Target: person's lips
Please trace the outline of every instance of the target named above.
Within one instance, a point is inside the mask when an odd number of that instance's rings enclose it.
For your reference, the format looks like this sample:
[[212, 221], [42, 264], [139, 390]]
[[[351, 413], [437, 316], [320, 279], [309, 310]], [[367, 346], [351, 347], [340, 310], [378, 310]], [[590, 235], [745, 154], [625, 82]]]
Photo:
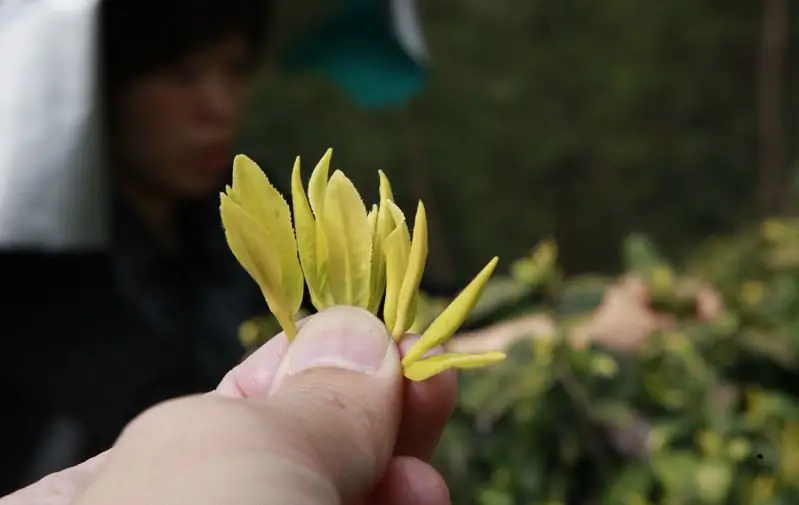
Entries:
[[230, 149], [227, 144], [222, 144], [218, 145], [210, 146], [200, 150], [200, 165], [203, 170], [220, 171], [226, 169], [229, 163]]

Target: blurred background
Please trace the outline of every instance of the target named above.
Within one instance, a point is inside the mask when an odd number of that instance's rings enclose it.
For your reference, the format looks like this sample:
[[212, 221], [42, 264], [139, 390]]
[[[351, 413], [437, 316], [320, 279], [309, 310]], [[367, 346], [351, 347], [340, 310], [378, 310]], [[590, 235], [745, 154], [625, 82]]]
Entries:
[[[429, 318], [495, 254], [502, 258], [498, 274], [452, 349], [509, 349], [508, 363], [463, 376], [460, 404], [436, 460], [451, 485], [454, 504], [507, 505], [526, 503], [576, 504], [791, 503], [799, 497], [799, 376], [799, 243], [797, 159], [799, 31], [794, 29], [799, 11], [787, 0], [743, 0], [468, 1], [389, 2], [285, 2], [269, 16], [268, 64], [252, 78], [252, 91], [231, 153], [245, 153], [259, 163], [280, 190], [288, 189], [292, 160], [300, 154], [306, 175], [328, 147], [334, 148], [333, 165], [345, 171], [369, 201], [377, 197], [377, 168], [386, 172], [403, 209], [424, 200], [430, 229], [430, 252], [423, 287]], [[202, 357], [216, 351], [195, 339], [158, 337], [175, 332], [130, 324], [124, 337], [108, 337], [117, 323], [99, 322], [96, 300], [122, 289], [121, 313], [140, 310], [137, 296], [159, 298], [175, 281], [130, 267], [121, 274], [96, 271], [109, 255], [93, 249], [115, 239], [48, 241], [45, 225], [40, 236], [17, 241], [7, 232], [2, 278], [9, 288], [3, 357], [17, 402], [0, 441], [9, 490], [105, 445], [137, 410], [163, 398], [205, 388], [238, 354], [232, 343], [225, 350], [231, 357], [209, 367], [202, 380], [146, 394], [144, 384], [176, 373], [139, 379], [90, 373], [113, 356], [120, 369], [131, 369], [166, 349]], [[220, 339], [252, 348], [276, 328], [255, 309], [226, 312]], [[104, 421], [103, 393], [93, 389], [100, 376], [104, 382], [129, 381], [131, 392], [111, 421]], [[179, 334], [198, 334], [194, 305], [167, 299], [156, 309], [183, 321]], [[31, 384], [33, 354], [58, 356], [45, 362], [55, 380]], [[13, 181], [19, 156], [0, 157], [1, 182]], [[125, 292], [116, 281], [144, 275], [153, 286]], [[10, 131], [11, 94], [0, 100], [0, 126]], [[14, 24], [11, 7], [0, 11], [0, 38]], [[90, 444], [82, 434], [97, 422], [107, 435]], [[196, 49], [175, 43], [174, 62]], [[64, 365], [63, 349], [74, 349], [76, 366]], [[74, 187], [102, 187], [80, 175]], [[253, 286], [246, 278], [232, 290], [242, 294]], [[137, 332], [153, 336], [148, 347], [137, 343]], [[56, 320], [45, 329], [31, 322], [40, 319]], [[226, 291], [214, 283], [210, 299]], [[174, 63], [169, 56], [153, 68]]]
[[[292, 157], [299, 153], [312, 164], [329, 145], [335, 148], [335, 160], [366, 188], [376, 186], [373, 173], [377, 166], [388, 173], [405, 205], [420, 197], [430, 206], [430, 220], [435, 229], [427, 281], [444, 286], [460, 286], [494, 254], [507, 259], [518, 257], [542, 236], [555, 234], [568, 272], [619, 270], [619, 241], [631, 231], [645, 231], [675, 255], [687, 252], [705, 236], [737, 229], [742, 223], [790, 205], [793, 133], [792, 52], [797, 37], [787, 31], [787, 6], [764, 19], [766, 2], [647, 2], [616, 0], [608, 2], [422, 2], [419, 7], [432, 61], [424, 88], [407, 105], [387, 111], [363, 110], [327, 80], [281, 76], [265, 87], [250, 111], [251, 121], [242, 141], [242, 150], [284, 169], [273, 176], [287, 181]], [[300, 123], [301, 131], [281, 126]]]

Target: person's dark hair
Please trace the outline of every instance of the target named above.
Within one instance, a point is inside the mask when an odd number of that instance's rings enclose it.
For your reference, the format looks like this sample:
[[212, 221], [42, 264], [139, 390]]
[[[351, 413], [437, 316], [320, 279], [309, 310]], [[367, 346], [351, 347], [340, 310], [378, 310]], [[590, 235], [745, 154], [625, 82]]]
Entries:
[[253, 63], [259, 58], [267, 37], [271, 14], [270, 0], [102, 0], [100, 11], [100, 56], [101, 77], [106, 93], [110, 93], [141, 76], [178, 61], [192, 52], [233, 34], [243, 35], [252, 51]]

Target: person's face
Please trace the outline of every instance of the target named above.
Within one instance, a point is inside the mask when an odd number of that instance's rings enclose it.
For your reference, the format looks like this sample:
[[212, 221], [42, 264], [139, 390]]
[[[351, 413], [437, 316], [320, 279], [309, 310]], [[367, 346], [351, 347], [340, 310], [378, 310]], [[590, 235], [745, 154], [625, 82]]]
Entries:
[[133, 177], [175, 197], [189, 198], [202, 196], [216, 190], [230, 168], [231, 145], [236, 129], [240, 123], [251, 80], [249, 54], [243, 38], [232, 37], [206, 49], [191, 54], [182, 61], [137, 79], [122, 92], [115, 103], [115, 149], [125, 162], [121, 164]]

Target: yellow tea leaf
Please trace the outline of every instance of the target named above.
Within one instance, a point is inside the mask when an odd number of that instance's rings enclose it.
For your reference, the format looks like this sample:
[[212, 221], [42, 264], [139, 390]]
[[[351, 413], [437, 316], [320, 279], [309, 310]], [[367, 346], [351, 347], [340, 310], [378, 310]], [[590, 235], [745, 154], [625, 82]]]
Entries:
[[289, 308], [281, 290], [282, 274], [280, 270], [279, 255], [277, 248], [269, 235], [247, 211], [225, 194], [221, 194], [220, 210], [228, 244], [234, 256], [260, 287], [269, 308], [278, 320], [289, 338], [293, 338], [296, 332], [292, 318], [293, 314]]
[[237, 260], [261, 287], [266, 288], [272, 295], [277, 295], [281, 292], [277, 289], [282, 279], [279, 264], [277, 248], [268, 233], [262, 229], [255, 219], [235, 201], [223, 192], [221, 196], [220, 207], [221, 215], [226, 237]]
[[299, 156], [295, 161], [291, 179], [295, 230], [299, 256], [313, 305], [319, 309], [327, 305], [328, 295], [326, 288], [326, 272], [323, 273], [324, 258], [320, 258], [320, 253], [317, 234], [317, 224], [302, 184]]
[[407, 226], [406, 218], [402, 210], [390, 199], [385, 199], [386, 206], [391, 216], [396, 229], [401, 229], [403, 242], [408, 244], [408, 249], [410, 246], [410, 233]]
[[505, 354], [497, 351], [477, 354], [470, 354], [450, 353], [438, 355], [416, 361], [404, 368], [404, 373], [405, 377], [413, 381], [422, 381], [446, 370], [453, 368], [463, 369], [483, 367], [505, 359]]
[[239, 203], [260, 225], [271, 238], [274, 244], [280, 245], [277, 249], [282, 278], [281, 285], [276, 288], [283, 292], [285, 309], [293, 313], [300, 309], [304, 288], [304, 279], [300, 267], [294, 233], [291, 220], [291, 210], [281, 194], [272, 185], [260, 167], [251, 159], [240, 154], [234, 158], [233, 181], [234, 194]]
[[428, 248], [427, 228], [425, 208], [421, 200], [418, 204], [413, 231], [413, 237], [409, 250], [408, 260], [398, 297], [397, 306], [397, 316], [392, 335], [395, 339], [399, 339], [413, 322], [416, 311], [416, 303], [420, 284], [426, 263]]
[[325, 209], [323, 217], [323, 224], [328, 242], [329, 263], [328, 268], [329, 286], [336, 304], [349, 305], [366, 308], [369, 300], [370, 286], [371, 232], [364, 203], [351, 181], [341, 171], [336, 171], [330, 179], [326, 192]]
[[394, 201], [394, 197], [390, 183], [387, 177], [383, 171], [379, 170], [378, 172], [379, 176], [379, 192], [380, 200], [389, 200]]
[[385, 259], [383, 253], [382, 239], [381, 239], [378, 228], [380, 211], [378, 205], [374, 205], [367, 217], [369, 222], [372, 238], [371, 266], [370, 277], [370, 290], [368, 306], [368, 310], [376, 315], [385, 289]]
[[403, 359], [403, 365], [407, 366], [420, 358], [435, 347], [441, 344], [451, 337], [463, 323], [467, 316], [479, 299], [490, 277], [498, 262], [498, 258], [494, 257], [470, 283], [429, 326], [419, 339], [411, 348]]
[[367, 212], [367, 220], [369, 224], [370, 229], [373, 234], [376, 233], [377, 226], [378, 208], [377, 204], [373, 204], [371, 209]]
[[245, 269], [257, 281], [270, 310], [291, 340], [297, 335], [295, 321], [307, 282], [313, 305], [320, 310], [336, 305], [358, 306], [376, 314], [383, 299], [383, 319], [394, 339], [399, 340], [406, 331], [429, 326], [402, 361], [406, 376], [413, 380], [422, 380], [450, 368], [476, 368], [504, 359], [502, 352], [479, 354], [449, 354], [422, 359], [428, 352], [452, 336], [475, 305], [497, 263], [495, 257], [436, 319], [428, 325], [434, 313], [424, 303], [419, 288], [428, 256], [428, 235], [425, 206], [419, 201], [411, 237], [406, 216], [395, 203], [390, 182], [383, 172], [379, 170], [379, 202], [368, 211], [352, 182], [338, 170], [329, 176], [332, 150], [328, 149], [313, 169], [307, 187], [303, 187], [299, 157], [295, 161], [291, 176], [292, 206], [287, 203], [256, 164], [244, 155], [234, 160], [233, 183], [221, 197], [220, 211], [230, 249]]
[[397, 224], [394, 220], [393, 215], [389, 208], [392, 202], [388, 199], [382, 199], [378, 207], [379, 208], [377, 218], [377, 232], [383, 251], [387, 250], [386, 249], [385, 243], [388, 237], [397, 226]]
[[332, 156], [332, 149], [328, 149], [315, 167], [311, 174], [308, 186], [308, 193], [310, 205], [317, 220], [321, 220], [321, 217], [324, 212], [325, 197], [329, 176], [330, 161]]
[[386, 284], [384, 308], [384, 320], [389, 330], [393, 334], [393, 329], [396, 323], [399, 294], [406, 269], [409, 251], [409, 247], [404, 240], [401, 228], [397, 227], [386, 239], [383, 246], [384, 247], [386, 266]]
[[312, 171], [308, 185], [308, 194], [309, 202], [317, 223], [316, 227], [317, 263], [317, 280], [320, 286], [319, 292], [326, 293], [317, 309], [323, 309], [333, 305], [332, 296], [327, 288], [328, 276], [328, 270], [327, 266], [328, 254], [327, 238], [322, 223], [322, 217], [324, 213], [325, 201], [329, 175], [330, 162], [332, 155], [332, 149], [328, 149]]

